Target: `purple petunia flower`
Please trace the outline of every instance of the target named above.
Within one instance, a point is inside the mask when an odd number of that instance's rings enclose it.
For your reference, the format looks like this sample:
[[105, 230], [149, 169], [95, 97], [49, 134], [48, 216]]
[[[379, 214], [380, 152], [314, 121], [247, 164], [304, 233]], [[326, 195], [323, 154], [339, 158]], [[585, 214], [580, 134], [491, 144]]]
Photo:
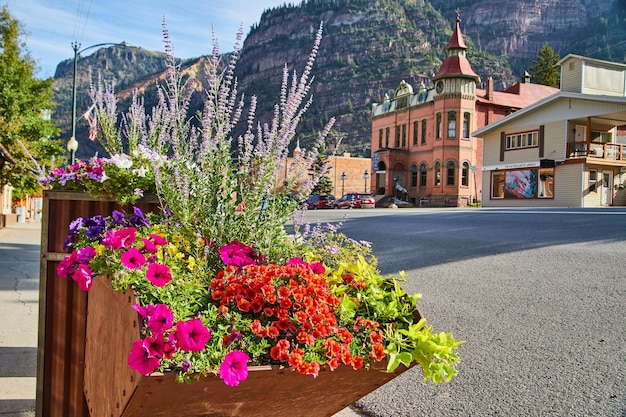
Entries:
[[78, 233], [80, 229], [83, 225], [83, 219], [82, 217], [78, 217], [71, 222], [69, 226], [69, 232], [71, 235], [75, 235]]
[[126, 220], [125, 215], [124, 213], [117, 210], [113, 210], [111, 217], [113, 224], [114, 228], [116, 226], [126, 226], [127, 224]]
[[142, 211], [142, 210], [137, 207], [133, 207], [133, 214], [130, 219], [130, 224], [136, 226], [148, 226], [149, 222]]

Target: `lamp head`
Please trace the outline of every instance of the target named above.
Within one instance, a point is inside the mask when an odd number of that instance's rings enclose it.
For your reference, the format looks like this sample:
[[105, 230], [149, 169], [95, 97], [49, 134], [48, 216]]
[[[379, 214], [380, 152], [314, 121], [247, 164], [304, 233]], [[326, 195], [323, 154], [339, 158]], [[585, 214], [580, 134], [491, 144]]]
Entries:
[[72, 136], [68, 142], [67, 145], [67, 150], [71, 152], [76, 152], [76, 151], [78, 148], [78, 143], [76, 139]]

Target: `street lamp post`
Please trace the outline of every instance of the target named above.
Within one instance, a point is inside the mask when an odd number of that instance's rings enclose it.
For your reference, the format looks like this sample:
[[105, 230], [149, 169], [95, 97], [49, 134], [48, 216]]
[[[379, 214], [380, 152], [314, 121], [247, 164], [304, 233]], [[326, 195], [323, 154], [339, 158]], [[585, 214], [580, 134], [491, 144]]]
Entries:
[[72, 134], [70, 140], [68, 141], [67, 148], [71, 155], [71, 164], [75, 164], [75, 155], [78, 148], [78, 142], [76, 139], [76, 124], [77, 120], [76, 115], [77, 100], [76, 96], [77, 90], [77, 70], [78, 58], [80, 54], [86, 51], [97, 47], [108, 46], [127, 46], [126, 42], [116, 43], [102, 43], [93, 45], [80, 49], [81, 44], [73, 41], [71, 45], [74, 52], [73, 71], [72, 98]]
[[367, 193], [367, 183], [370, 177], [370, 175], [368, 171], [368, 168], [365, 168], [364, 171], [363, 176], [362, 176], [364, 180], [364, 193]]
[[345, 186], [345, 182], [347, 178], [346, 173], [345, 171], [342, 171], [342, 173], [340, 177], [340, 179], [342, 182], [342, 197], [345, 193], [344, 192]]

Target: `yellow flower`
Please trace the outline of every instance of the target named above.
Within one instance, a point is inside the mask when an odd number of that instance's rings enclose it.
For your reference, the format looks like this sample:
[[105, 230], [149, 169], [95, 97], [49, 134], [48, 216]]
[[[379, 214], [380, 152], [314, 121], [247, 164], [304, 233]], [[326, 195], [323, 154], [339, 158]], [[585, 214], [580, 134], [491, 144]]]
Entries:
[[196, 265], [196, 262], [194, 257], [190, 256], [189, 257], [187, 261], [187, 268], [191, 271], [193, 271]]

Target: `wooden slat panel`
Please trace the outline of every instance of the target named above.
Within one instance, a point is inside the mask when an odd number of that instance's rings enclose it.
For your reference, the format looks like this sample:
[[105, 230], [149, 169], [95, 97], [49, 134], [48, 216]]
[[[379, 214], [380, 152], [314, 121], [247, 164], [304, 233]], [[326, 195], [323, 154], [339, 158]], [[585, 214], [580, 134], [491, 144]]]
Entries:
[[[96, 215], [109, 216], [114, 209], [130, 211], [131, 207], [122, 207], [110, 199], [94, 199], [85, 193], [71, 192], [45, 191], [43, 205], [40, 279], [40, 305], [36, 413], [37, 417], [87, 417], [89, 413], [83, 390], [86, 323], [86, 316], [88, 301], [88, 293], [81, 291], [72, 279], [61, 279], [56, 276], [56, 267], [64, 252], [63, 246], [69, 231], [69, 225], [76, 217], [90, 217]], [[137, 205], [144, 211], [158, 210], [158, 199], [150, 195]]]

